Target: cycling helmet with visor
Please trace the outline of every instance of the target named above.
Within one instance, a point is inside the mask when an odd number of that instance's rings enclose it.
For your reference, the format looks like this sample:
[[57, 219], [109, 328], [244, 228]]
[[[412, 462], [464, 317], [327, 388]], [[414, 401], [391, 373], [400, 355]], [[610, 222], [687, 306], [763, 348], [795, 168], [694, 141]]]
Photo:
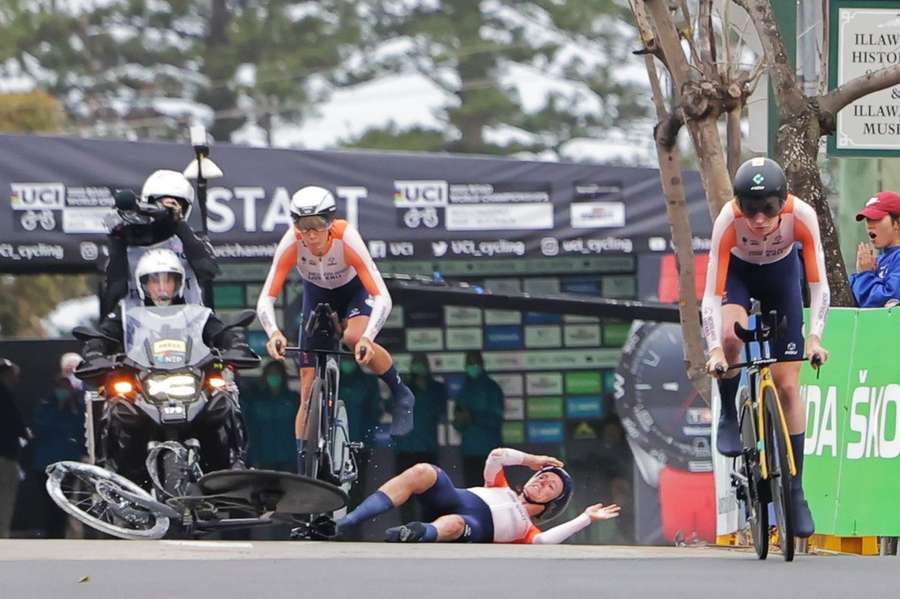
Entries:
[[558, 476], [562, 483], [562, 489], [556, 497], [548, 501], [540, 502], [528, 497], [523, 488], [523, 495], [526, 501], [533, 504], [544, 506], [544, 510], [536, 517], [539, 521], [544, 522], [554, 519], [564, 511], [570, 502], [574, 489], [574, 482], [570, 474], [563, 469], [555, 466], [547, 466], [536, 472], [532, 477], [537, 477], [547, 473], [550, 473]]
[[734, 178], [734, 194], [742, 214], [749, 219], [761, 213], [770, 218], [774, 218], [781, 213], [787, 197], [787, 181], [783, 169], [773, 160], [761, 157], [748, 160], [739, 167]]
[[310, 230], [324, 231], [329, 227], [336, 214], [336, 206], [334, 198], [331, 192], [324, 188], [316, 186], [308, 186], [300, 189], [293, 194], [290, 204], [290, 211], [295, 227], [302, 232]]

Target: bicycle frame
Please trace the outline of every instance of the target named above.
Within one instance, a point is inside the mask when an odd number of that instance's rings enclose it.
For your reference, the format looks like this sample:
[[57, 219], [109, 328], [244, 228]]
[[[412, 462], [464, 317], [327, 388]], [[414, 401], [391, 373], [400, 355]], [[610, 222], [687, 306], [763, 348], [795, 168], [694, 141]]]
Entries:
[[[769, 480], [767, 453], [765, 438], [765, 409], [763, 398], [765, 389], [770, 388], [776, 398], [779, 421], [779, 427], [786, 442], [789, 470], [791, 476], [796, 476], [797, 472], [795, 459], [790, 441], [790, 436], [780, 399], [771, 372], [770, 365], [779, 361], [771, 357], [771, 353], [768, 336], [760, 334], [761, 325], [757, 324], [753, 340], [759, 344], [761, 357], [757, 358], [752, 357], [750, 346], [750, 340], [745, 340], [744, 348], [746, 361], [742, 366], [747, 368], [751, 406], [756, 417], [755, 429], [762, 479]], [[758, 303], [751, 311], [751, 315], [761, 318]]]

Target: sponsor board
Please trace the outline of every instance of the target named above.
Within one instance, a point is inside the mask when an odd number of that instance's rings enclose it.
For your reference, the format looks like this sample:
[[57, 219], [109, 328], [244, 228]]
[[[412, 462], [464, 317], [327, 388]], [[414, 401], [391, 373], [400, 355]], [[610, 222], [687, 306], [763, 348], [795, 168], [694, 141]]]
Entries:
[[524, 280], [524, 291], [529, 294], [534, 295], [559, 294], [560, 290], [560, 279], [556, 277], [531, 277]]
[[435, 374], [442, 373], [456, 373], [465, 371], [465, 353], [435, 353], [428, 355], [431, 372]]
[[565, 374], [565, 386], [567, 394], [594, 394], [603, 392], [603, 377], [601, 371], [595, 371], [571, 372]]
[[573, 228], [612, 228], [625, 226], [625, 203], [619, 202], [595, 201], [597, 202], [575, 202], [570, 205], [570, 223]]
[[455, 239], [447, 241], [432, 242], [432, 249], [435, 256], [440, 257], [445, 255], [469, 257], [523, 257], [526, 253], [526, 245], [524, 241], [513, 241], [504, 239], [494, 240]]
[[566, 293], [570, 293], [594, 296], [600, 296], [601, 284], [599, 278], [577, 278], [575, 279], [564, 279], [562, 282], [562, 291]]
[[602, 325], [603, 331], [603, 345], [609, 347], [622, 347], [628, 338], [631, 325], [630, 323], [610, 323]]
[[555, 372], [551, 373], [530, 373], [526, 374], [526, 389], [529, 396], [536, 395], [561, 395], [563, 392], [563, 377], [561, 373]]
[[511, 349], [519, 349], [523, 347], [524, 339], [522, 328], [520, 326], [508, 325], [488, 325], [484, 327], [485, 339], [485, 347], [488, 349], [498, 350]]
[[527, 424], [527, 434], [528, 442], [537, 444], [548, 443], [562, 443], [564, 439], [564, 433], [562, 421], [529, 421]]
[[482, 310], [478, 308], [474, 308], [458, 306], [444, 306], [444, 317], [446, 326], [482, 326]]
[[609, 276], [602, 278], [601, 285], [601, 296], [607, 298], [631, 299], [636, 296], [637, 288], [636, 278], [632, 276]]
[[529, 419], [559, 419], [563, 418], [563, 401], [561, 397], [529, 397], [527, 403], [527, 415]]
[[504, 445], [520, 445], [526, 443], [525, 432], [525, 425], [523, 421], [509, 421], [503, 423], [501, 432]]
[[603, 400], [601, 396], [570, 396], [566, 398], [566, 418], [601, 418], [603, 415]]
[[574, 315], [564, 315], [563, 320], [566, 323], [599, 323], [600, 321], [599, 317], [590, 316]]
[[522, 321], [522, 315], [520, 311], [514, 310], [504, 310], [484, 309], [484, 325], [519, 325]]
[[444, 180], [395, 180], [394, 185], [394, 206], [398, 208], [423, 207], [445, 207], [448, 202], [448, 182]]
[[575, 350], [532, 350], [522, 352], [487, 351], [483, 353], [487, 372], [518, 370], [523, 371], [582, 370], [608, 368], [615, 368], [621, 353], [618, 349], [587, 348]]
[[525, 312], [525, 324], [555, 324], [563, 322], [561, 314], [536, 312]]
[[489, 376], [499, 385], [505, 396], [522, 396], [524, 392], [523, 374], [517, 374], [501, 373], [493, 374], [493, 373]]
[[504, 399], [504, 420], [523, 420], [525, 417], [525, 404], [524, 399], [520, 397], [516, 398], [510, 398], [508, 397]]
[[0, 243], [0, 259], [15, 261], [31, 261], [51, 259], [57, 261], [62, 261], [65, 256], [64, 246], [55, 244], [36, 243], [34, 244], [22, 244]]
[[564, 328], [564, 342], [567, 347], [595, 347], [601, 345], [601, 328], [599, 324], [566, 324]]
[[567, 440], [574, 440], [583, 441], [600, 439], [599, 429], [601, 423], [581, 420], [583, 421], [571, 422], [567, 422]]
[[446, 345], [448, 350], [473, 350], [482, 348], [482, 329], [479, 327], [448, 327], [445, 332], [446, 336]]
[[522, 292], [522, 285], [520, 280], [516, 278], [489, 278], [484, 280], [483, 287], [493, 293], [502, 294], [514, 294]]
[[553, 229], [553, 205], [549, 203], [535, 203], [533, 204], [518, 204], [505, 206], [501, 209], [493, 205], [450, 205], [445, 209], [446, 227], [447, 231], [478, 231], [495, 230], [500, 231]]
[[443, 316], [441, 307], [432, 305], [430, 306], [417, 306], [408, 308], [406, 312], [406, 322], [407, 326], [418, 327], [443, 327]]
[[555, 348], [562, 346], [562, 332], [560, 326], [556, 325], [530, 325], [525, 327], [525, 346], [529, 348]]
[[443, 349], [443, 330], [439, 328], [411, 328], [406, 330], [406, 344], [408, 351], [431, 351]]
[[113, 212], [107, 208], [77, 208], [69, 207], [62, 211], [62, 229], [64, 233], [79, 234], [107, 234], [107, 228], [105, 224], [105, 219]]

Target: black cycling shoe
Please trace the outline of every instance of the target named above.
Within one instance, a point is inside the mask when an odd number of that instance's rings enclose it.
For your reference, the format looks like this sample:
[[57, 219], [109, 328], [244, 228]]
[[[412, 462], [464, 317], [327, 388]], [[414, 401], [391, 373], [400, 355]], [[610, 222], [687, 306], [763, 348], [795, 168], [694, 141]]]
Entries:
[[399, 388], [394, 398], [394, 404], [392, 412], [391, 436], [402, 436], [407, 434], [412, 430], [414, 422], [413, 417], [413, 409], [415, 402], [415, 397], [412, 391], [406, 385], [401, 383]]
[[794, 536], [801, 538], [808, 538], [814, 533], [815, 527], [811, 512], [803, 493], [802, 489], [792, 489], [791, 496], [791, 500]]
[[425, 535], [426, 531], [425, 525], [420, 522], [411, 522], [407, 524], [397, 527], [393, 527], [386, 530], [386, 542], [421, 542]]
[[728, 457], [736, 457], [742, 454], [742, 446], [738, 424], [736, 418], [726, 418], [723, 411], [718, 422], [716, 447], [719, 453]]

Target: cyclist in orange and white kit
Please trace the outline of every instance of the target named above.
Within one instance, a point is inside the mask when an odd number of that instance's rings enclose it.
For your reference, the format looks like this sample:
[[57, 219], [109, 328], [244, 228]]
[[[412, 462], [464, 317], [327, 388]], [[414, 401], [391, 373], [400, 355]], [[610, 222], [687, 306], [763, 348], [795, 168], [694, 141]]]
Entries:
[[[563, 513], [574, 491], [574, 482], [559, 459], [548, 456], [534, 455], [507, 448], [496, 448], [489, 454], [484, 467], [484, 486], [465, 489], [456, 488], [443, 470], [432, 464], [420, 463], [389, 480], [351, 512], [336, 523], [338, 535], [343, 536], [363, 522], [402, 505], [415, 496], [424, 509], [425, 518], [431, 522], [412, 522], [386, 530], [386, 540], [390, 542], [444, 542], [558, 544], [594, 522], [618, 517], [619, 506], [598, 504], [587, 507], [582, 514], [571, 520], [542, 532], [533, 522], [547, 522]], [[510, 488], [503, 467], [521, 465], [537, 471], [518, 491]]]
[[[409, 433], [413, 424], [414, 395], [399, 377], [389, 353], [374, 340], [389, 315], [392, 304], [387, 288], [358, 231], [345, 220], [335, 220], [336, 206], [332, 193], [323, 187], [307, 186], [294, 193], [290, 204], [293, 226], [286, 231], [276, 249], [272, 265], [260, 294], [257, 306], [258, 316], [268, 336], [267, 349], [273, 359], [284, 360], [287, 340], [275, 320], [274, 304], [291, 270], [296, 268], [303, 281], [302, 323], [306, 323], [318, 303], [328, 303], [344, 324], [343, 342], [352, 349], [359, 364], [368, 367], [386, 383], [391, 390], [394, 408], [391, 434], [399, 436]], [[298, 464], [302, 466], [305, 449], [305, 423], [311, 386], [314, 380], [314, 354], [304, 352], [301, 356], [301, 401], [295, 422], [295, 432], [298, 450]], [[300, 347], [304, 347], [304, 331], [300, 326]]]
[[[821, 343], [830, 296], [817, 217], [813, 207], [787, 192], [786, 175], [777, 163], [767, 158], [753, 158], [740, 166], [734, 177], [734, 199], [723, 207], [714, 224], [702, 311], [703, 327], [709, 350], [708, 372], [717, 378], [722, 407], [717, 432], [717, 450], [727, 456], [739, 456], [742, 450], [737, 420], [735, 400], [739, 383], [739, 370], [725, 371], [726, 365], [740, 362], [743, 343], [734, 333], [735, 321], [747, 328], [750, 297], [760, 300], [763, 313], [774, 309], [787, 318], [787, 325], [771, 348], [773, 358], [787, 359], [807, 357], [814, 365], [824, 363], [829, 356]], [[799, 392], [800, 360], [772, 364], [772, 375], [784, 409], [798, 472], [792, 484], [792, 501], [795, 535], [808, 538], [814, 531], [814, 523], [802, 489], [802, 477], [806, 416]], [[801, 263], [810, 291], [810, 317], [804, 341], [802, 328], [803, 319]], [[799, 256], [795, 243], [803, 245]]]

